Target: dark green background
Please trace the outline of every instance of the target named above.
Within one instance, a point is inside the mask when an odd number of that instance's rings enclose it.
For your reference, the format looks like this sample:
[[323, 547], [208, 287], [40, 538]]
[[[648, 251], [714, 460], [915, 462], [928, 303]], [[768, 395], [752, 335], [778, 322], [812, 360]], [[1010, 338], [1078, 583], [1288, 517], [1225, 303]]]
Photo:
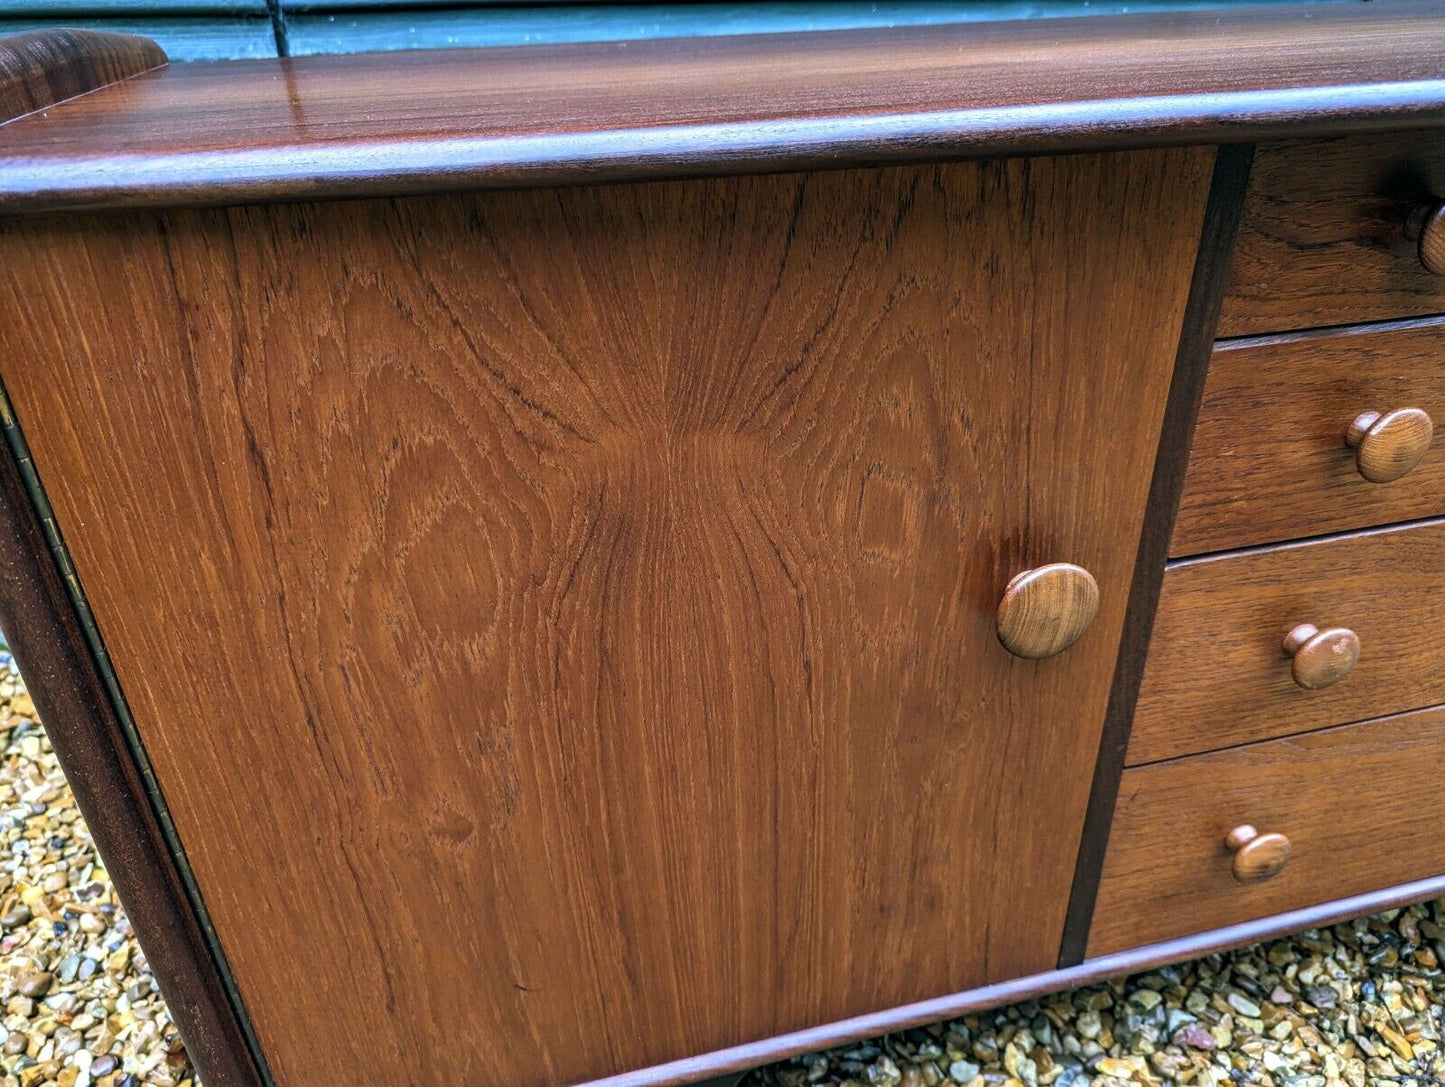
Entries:
[[867, 26], [907, 25], [1192, 8], [1238, 7], [1247, 4], [1300, 2], [1291, 0], [814, 0], [654, 3], [498, 2], [491, 0], [462, 4], [437, 0], [0, 0], [0, 34], [49, 26], [81, 26], [141, 33], [156, 39], [175, 61], [404, 49], [687, 36]]

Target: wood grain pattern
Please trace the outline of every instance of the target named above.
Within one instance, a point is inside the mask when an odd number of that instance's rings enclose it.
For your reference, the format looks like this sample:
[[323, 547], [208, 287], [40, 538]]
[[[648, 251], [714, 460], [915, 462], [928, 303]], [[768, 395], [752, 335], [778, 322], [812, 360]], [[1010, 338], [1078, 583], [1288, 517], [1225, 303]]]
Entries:
[[1251, 141], [1367, 128], [1445, 126], [1445, 0], [1376, 0], [1370, 4], [1302, 5], [827, 32], [179, 65], [0, 132], [0, 208], [160, 206], [446, 191], [857, 165], [991, 155]]
[[[1366, 892], [1394, 882], [1435, 876], [1445, 870], [1445, 838], [1439, 834], [1445, 810], [1437, 769], [1445, 758], [1445, 708], [1437, 708], [1125, 771], [1088, 952], [1099, 955]], [[1230, 829], [1243, 822], [1287, 836], [1293, 851], [1288, 863], [1272, 879], [1243, 886], [1230, 875], [1233, 855], [1223, 840]]]
[[1171, 550], [1181, 556], [1445, 515], [1445, 449], [1438, 440], [1410, 472], [1392, 483], [1374, 484], [1362, 478], [1343, 436], [1361, 411], [1411, 406], [1423, 409], [1436, 420], [1445, 419], [1445, 319], [1433, 318], [1333, 331], [1238, 341], [1219, 345], [1211, 363]]
[[[342, 1066], [398, 1081], [557, 1084], [634, 1068], [1046, 968], [1055, 954], [1096, 749], [1213, 152], [1189, 151], [433, 200], [8, 222], [0, 235], [3, 369], [248, 1009], [281, 1083], [319, 1082]], [[1102, 591], [1090, 637], [1051, 662], [1017, 661], [996, 640], [992, 611], [1013, 572], [1059, 557], [1089, 565]]]
[[167, 64], [166, 54], [156, 43], [142, 37], [90, 31], [58, 29], [0, 36], [0, 124]]
[[1409, 317], [1445, 311], [1445, 278], [1430, 273], [1421, 263], [1418, 246], [1409, 233], [1410, 216], [1422, 203], [1445, 195], [1445, 143], [1436, 132], [1405, 131], [1262, 144], [1258, 150], [1219, 335], [1242, 336]]
[[[1445, 519], [1177, 564], [1167, 571], [1127, 757], [1132, 765], [1418, 708], [1445, 700], [1445, 641], [1436, 636], [1445, 624]], [[1360, 659], [1348, 676], [1323, 690], [1304, 690], [1293, 681], [1290, 657], [1281, 649], [1285, 635], [1300, 623], [1346, 627], [1359, 635]]]

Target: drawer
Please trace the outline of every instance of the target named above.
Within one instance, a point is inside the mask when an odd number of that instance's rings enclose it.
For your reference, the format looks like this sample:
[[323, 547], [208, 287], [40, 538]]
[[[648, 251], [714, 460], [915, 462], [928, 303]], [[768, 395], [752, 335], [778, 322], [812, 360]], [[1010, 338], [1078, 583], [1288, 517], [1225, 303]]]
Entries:
[[[1127, 765], [1136, 765], [1445, 702], [1445, 523], [1443, 519], [1418, 524], [1178, 563], [1166, 572], [1128, 750]], [[1283, 648], [1286, 633], [1306, 622], [1321, 629], [1346, 628], [1357, 635], [1361, 652], [1354, 668], [1330, 686], [1306, 690], [1294, 680], [1294, 664]]]
[[1415, 131], [1264, 144], [1257, 150], [1218, 335], [1237, 336], [1355, 323], [1445, 312], [1445, 277], [1428, 273], [1420, 263], [1417, 244], [1407, 236], [1406, 223], [1415, 208], [1445, 195], [1445, 144], [1434, 131]]
[[[1122, 780], [1088, 945], [1089, 956], [1110, 953], [1426, 878], [1445, 872], [1445, 792], [1439, 788], [1438, 768], [1445, 760], [1445, 707], [1434, 708], [1130, 770]], [[1252, 825], [1261, 835], [1282, 834], [1289, 842], [1290, 857], [1276, 875], [1255, 883], [1239, 883], [1232, 869], [1260, 863], [1258, 858], [1235, 855], [1225, 843], [1231, 830]]]
[[[1344, 441], [1351, 422], [1368, 410], [1387, 416], [1407, 407], [1423, 410], [1437, 426], [1445, 417], [1445, 319], [1433, 319], [1223, 343], [1214, 351], [1170, 552], [1178, 556], [1319, 535], [1445, 514], [1445, 451], [1439, 438], [1431, 449], [1427, 431], [1398, 416], [1398, 425], [1382, 425], [1355, 450]], [[1379, 478], [1378, 464], [1396, 454], [1398, 470], [1422, 449], [1426, 450], [1412, 468], [1391, 481], [1369, 482], [1359, 464]]]

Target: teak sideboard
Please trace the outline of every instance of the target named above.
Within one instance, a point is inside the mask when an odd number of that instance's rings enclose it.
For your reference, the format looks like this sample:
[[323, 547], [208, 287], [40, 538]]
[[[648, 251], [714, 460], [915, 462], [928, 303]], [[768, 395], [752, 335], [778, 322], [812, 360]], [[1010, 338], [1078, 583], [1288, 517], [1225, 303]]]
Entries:
[[1445, 893], [1445, 451], [1431, 433], [1445, 405], [1445, 4], [1383, 1], [944, 27], [172, 66], [145, 40], [64, 30], [0, 39], [0, 619], [206, 1087], [313, 1084], [652, 1085], [726, 1081], [766, 1061]]

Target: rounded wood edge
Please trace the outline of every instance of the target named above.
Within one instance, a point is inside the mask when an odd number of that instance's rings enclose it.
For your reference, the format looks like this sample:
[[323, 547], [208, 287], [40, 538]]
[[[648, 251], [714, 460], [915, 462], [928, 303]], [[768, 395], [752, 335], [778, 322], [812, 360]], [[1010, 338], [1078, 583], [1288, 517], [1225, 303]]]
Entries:
[[55, 29], [21, 33], [0, 37], [0, 124], [99, 88], [166, 65], [169, 61], [163, 49], [150, 39], [141, 36], [73, 29]]
[[1042, 659], [1056, 655], [1076, 643], [1088, 629], [1097, 613], [1100, 598], [1097, 582], [1089, 571], [1073, 563], [1057, 562], [1022, 571], [1011, 579], [1002, 596], [996, 612], [996, 628], [1000, 641], [1009, 652], [1026, 659]]

